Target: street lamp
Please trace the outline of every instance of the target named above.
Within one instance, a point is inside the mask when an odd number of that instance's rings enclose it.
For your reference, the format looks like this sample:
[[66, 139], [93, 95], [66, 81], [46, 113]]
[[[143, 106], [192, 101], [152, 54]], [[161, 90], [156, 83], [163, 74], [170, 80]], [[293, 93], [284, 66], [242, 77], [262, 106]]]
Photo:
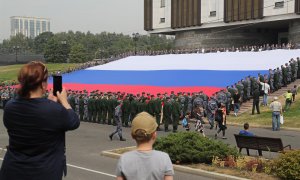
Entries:
[[103, 49], [99, 49], [100, 57], [101, 60], [103, 60], [103, 56], [104, 50]]
[[16, 57], [15, 55], [16, 63], [18, 63], [18, 50], [21, 48], [18, 46], [13, 46], [13, 50], [14, 48], [16, 55], [15, 53]]
[[140, 35], [138, 34], [140, 33], [133, 33], [132, 36], [135, 43], [135, 56], [137, 53], [137, 42]]
[[65, 62], [69, 63], [69, 59], [67, 57], [66, 52], [65, 54], [66, 49], [67, 41], [61, 41], [61, 42], [63, 49], [63, 54], [62, 54], [64, 62], [67, 61]]

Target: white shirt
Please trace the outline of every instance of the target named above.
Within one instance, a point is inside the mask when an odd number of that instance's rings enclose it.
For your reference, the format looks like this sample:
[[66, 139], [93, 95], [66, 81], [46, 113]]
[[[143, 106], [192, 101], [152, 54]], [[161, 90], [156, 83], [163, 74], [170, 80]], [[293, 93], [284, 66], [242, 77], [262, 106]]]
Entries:
[[260, 90], [264, 91], [265, 94], [268, 94], [270, 90], [270, 85], [266, 83], [260, 82], [261, 86], [262, 84], [262, 89]]

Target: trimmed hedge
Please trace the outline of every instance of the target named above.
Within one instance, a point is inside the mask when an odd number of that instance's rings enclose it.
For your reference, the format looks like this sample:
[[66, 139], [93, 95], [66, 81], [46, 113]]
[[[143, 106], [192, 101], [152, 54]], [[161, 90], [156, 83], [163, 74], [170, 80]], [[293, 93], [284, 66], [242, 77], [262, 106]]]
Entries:
[[225, 158], [230, 156], [237, 157], [240, 155], [237, 149], [229, 146], [229, 145], [222, 143], [224, 142], [209, 139], [195, 132], [180, 132], [178, 133], [172, 133], [165, 137], [158, 138], [154, 145], [154, 149], [162, 151], [168, 153], [173, 163], [181, 164], [196, 163], [202, 163], [211, 164], [214, 157]]

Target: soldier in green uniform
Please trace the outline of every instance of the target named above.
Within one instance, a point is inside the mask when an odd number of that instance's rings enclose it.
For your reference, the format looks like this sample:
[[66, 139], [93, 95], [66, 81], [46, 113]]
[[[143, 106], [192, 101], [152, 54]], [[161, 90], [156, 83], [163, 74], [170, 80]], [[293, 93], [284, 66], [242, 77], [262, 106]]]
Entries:
[[277, 91], [279, 88], [279, 73], [275, 68], [274, 70], [274, 91]]
[[[282, 65], [281, 67], [282, 73], [282, 77], [283, 87], [286, 87], [287, 85], [287, 68]], [[263, 82], [262, 80], [261, 82]]]
[[116, 93], [113, 97], [112, 95], [112, 99], [113, 111], [112, 116], [113, 122], [111, 123], [115, 126], [117, 124], [114, 117], [115, 112], [115, 108], [119, 105]]
[[83, 116], [84, 118], [84, 99], [82, 94], [80, 94], [79, 99], [79, 111], [80, 121], [83, 121], [84, 120]]
[[128, 127], [128, 123], [130, 112], [130, 105], [129, 96], [126, 96], [125, 100], [124, 98], [123, 104], [121, 108], [122, 108], [123, 119], [124, 123], [123, 121], [125, 127]]
[[154, 117], [155, 117], [155, 104], [154, 95], [151, 95], [151, 98], [148, 103], [147, 107], [148, 113]]
[[102, 109], [103, 107], [102, 112], [102, 119], [101, 117], [102, 121], [102, 124], [106, 124], [107, 115], [108, 109], [108, 102], [107, 98], [108, 98], [106, 93], [105, 93], [101, 100], [102, 100]]
[[89, 97], [88, 95], [87, 105], [88, 109], [88, 117], [87, 121], [90, 122], [92, 122], [92, 103], [93, 99], [92, 98], [92, 93]]
[[157, 131], [160, 131], [161, 130], [160, 127], [161, 114], [162, 106], [162, 102], [160, 98], [160, 93], [158, 93], [154, 103], [155, 103], [155, 114], [156, 120], [158, 127], [157, 126]]
[[173, 131], [174, 133], [177, 132], [178, 125], [180, 117], [180, 104], [178, 98], [179, 97], [173, 97], [175, 98], [173, 102], [172, 103], [172, 113]]
[[98, 94], [98, 95], [96, 99], [96, 103], [97, 115], [98, 119], [97, 123], [101, 123], [102, 121], [102, 116], [103, 112], [101, 111], [103, 111], [102, 98], [102, 93]]
[[70, 96], [69, 94], [69, 101], [70, 105], [75, 112], [75, 105], [76, 107], [75, 101], [74, 92], [71, 92]]
[[130, 101], [130, 121], [132, 121], [136, 115], [138, 110], [136, 97], [132, 95], [131, 94]]
[[163, 109], [163, 117], [165, 132], [166, 132], [170, 131], [168, 129], [168, 127], [171, 122], [172, 109], [172, 105], [171, 102], [170, 97], [166, 97], [166, 98]]
[[111, 125], [112, 123], [113, 114], [115, 106], [114, 108], [114, 105], [113, 98], [111, 94], [108, 95], [107, 106], [108, 120], [108, 125]]
[[237, 85], [236, 83], [236, 87], [238, 91], [238, 92], [240, 95], [242, 100], [241, 105], [243, 101], [244, 103], [244, 98], [243, 100], [244, 94], [244, 90], [243, 92], [244, 88], [244, 87], [242, 83], [240, 82], [242, 81], [238, 81]]

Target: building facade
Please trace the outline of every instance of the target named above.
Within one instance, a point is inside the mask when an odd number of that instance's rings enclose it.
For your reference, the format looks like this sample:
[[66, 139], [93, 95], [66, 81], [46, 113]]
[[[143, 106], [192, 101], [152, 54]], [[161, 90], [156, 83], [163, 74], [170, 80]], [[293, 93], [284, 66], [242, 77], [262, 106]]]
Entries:
[[11, 25], [11, 36], [15, 36], [15, 35], [20, 33], [24, 35], [29, 38], [34, 38], [40, 34], [44, 32], [49, 32], [50, 30], [50, 20], [45, 18], [28, 17], [16, 16], [12, 16], [14, 17], [10, 17]]
[[289, 42], [296, 43], [300, 43], [300, 0], [144, 0], [144, 29], [150, 33], [157, 34], [167, 34], [176, 36], [175, 46], [179, 48], [186, 48], [190, 47], [194, 48], [209, 47], [224, 47], [248, 45], [255, 45], [267, 43], [285, 43]]

